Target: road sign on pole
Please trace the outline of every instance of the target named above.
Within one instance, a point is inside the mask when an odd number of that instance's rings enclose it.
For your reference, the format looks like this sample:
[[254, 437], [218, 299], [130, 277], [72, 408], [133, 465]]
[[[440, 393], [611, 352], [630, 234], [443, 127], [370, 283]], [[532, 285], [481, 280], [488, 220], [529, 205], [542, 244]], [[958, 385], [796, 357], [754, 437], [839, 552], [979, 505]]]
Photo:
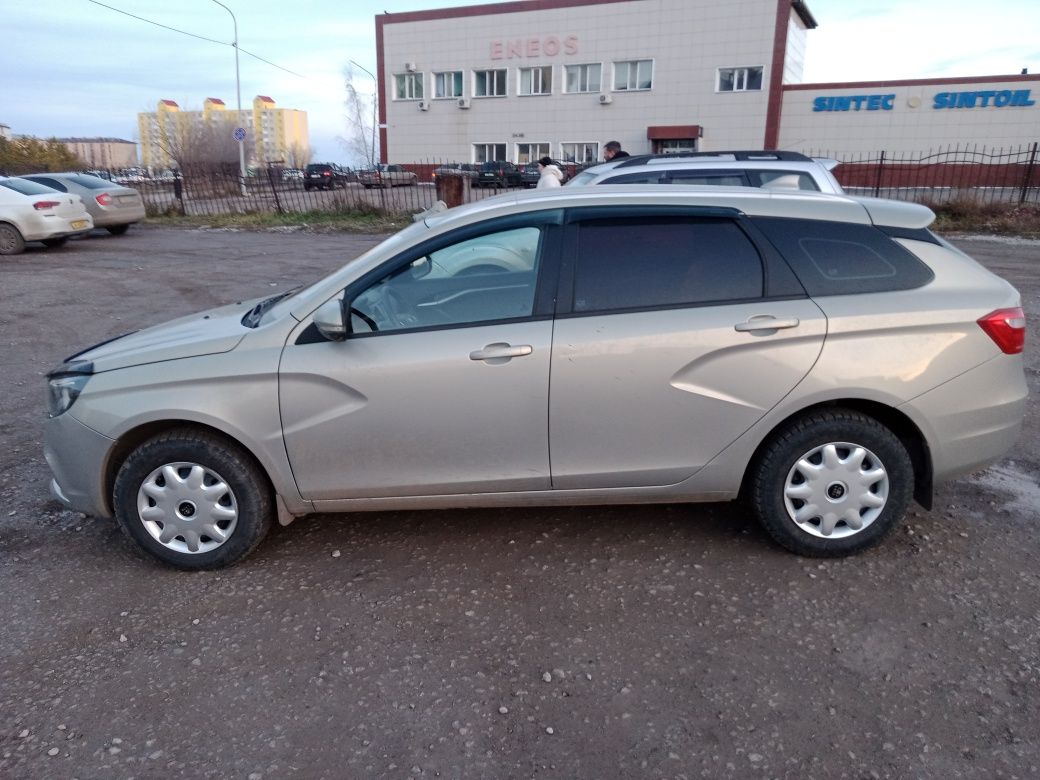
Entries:
[[244, 141], [246, 136], [246, 131], [243, 127], [239, 127], [234, 130], [233, 136], [236, 140], [240, 142]]

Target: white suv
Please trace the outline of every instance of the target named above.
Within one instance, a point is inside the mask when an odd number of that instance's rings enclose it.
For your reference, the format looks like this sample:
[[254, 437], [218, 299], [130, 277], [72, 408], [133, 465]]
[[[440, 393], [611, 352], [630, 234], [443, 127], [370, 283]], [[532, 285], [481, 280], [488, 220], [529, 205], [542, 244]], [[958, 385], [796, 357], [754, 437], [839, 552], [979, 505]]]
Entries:
[[839, 163], [830, 159], [808, 157], [799, 153], [782, 151], [722, 151], [636, 156], [613, 160], [587, 169], [573, 178], [568, 186], [611, 184], [673, 184], [729, 186], [747, 186], [771, 189], [816, 191], [833, 194], [843, 194], [843, 190], [830, 171]]

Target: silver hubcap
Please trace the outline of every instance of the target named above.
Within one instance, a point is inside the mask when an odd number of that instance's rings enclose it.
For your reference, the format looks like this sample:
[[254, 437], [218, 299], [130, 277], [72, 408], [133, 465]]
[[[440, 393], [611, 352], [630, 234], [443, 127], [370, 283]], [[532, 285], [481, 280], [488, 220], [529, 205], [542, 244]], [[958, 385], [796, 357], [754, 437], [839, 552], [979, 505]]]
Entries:
[[212, 551], [228, 540], [236, 527], [238, 515], [237, 503], [232, 490], [219, 474], [197, 463], [177, 462], [164, 465], [154, 470], [143, 482], [138, 492], [138, 512], [144, 526], [150, 535], [163, 546], [175, 552], [194, 554]]
[[0, 251], [8, 252], [13, 250], [16, 245], [16, 238], [12, 229], [4, 226], [0, 228]]
[[834, 442], [817, 447], [804, 454], [789, 471], [784, 488], [784, 501], [789, 516], [800, 529], [813, 536], [832, 539], [848, 537], [862, 531], [878, 518], [886, 504], [889, 492], [888, 474], [879, 458], [868, 449], [852, 443]]

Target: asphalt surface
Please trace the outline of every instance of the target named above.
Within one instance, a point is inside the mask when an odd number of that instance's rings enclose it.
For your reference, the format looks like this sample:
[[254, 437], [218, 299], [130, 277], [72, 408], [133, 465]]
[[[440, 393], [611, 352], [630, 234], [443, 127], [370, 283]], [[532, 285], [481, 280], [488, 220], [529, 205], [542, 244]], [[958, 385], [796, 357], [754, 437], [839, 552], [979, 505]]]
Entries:
[[855, 558], [824, 562], [799, 558], [776, 548], [739, 505], [395, 512], [306, 518], [276, 532], [244, 563], [227, 571], [185, 574], [141, 558], [111, 522], [70, 512], [49, 498], [41, 441], [44, 373], [69, 353], [110, 336], [200, 309], [309, 281], [355, 256], [379, 237], [136, 228], [120, 239], [100, 234], [56, 251], [37, 249], [0, 261], [0, 589], [5, 614], [0, 639], [0, 776], [7, 778], [152, 778], [557, 777], [1026, 778], [1040, 774], [1040, 416], [1035, 405], [1040, 383], [1040, 244], [968, 240], [959, 245], [1020, 288], [1033, 325], [1026, 365], [1034, 400], [1020, 445], [994, 469], [940, 487], [932, 511], [917, 508], [881, 546]]

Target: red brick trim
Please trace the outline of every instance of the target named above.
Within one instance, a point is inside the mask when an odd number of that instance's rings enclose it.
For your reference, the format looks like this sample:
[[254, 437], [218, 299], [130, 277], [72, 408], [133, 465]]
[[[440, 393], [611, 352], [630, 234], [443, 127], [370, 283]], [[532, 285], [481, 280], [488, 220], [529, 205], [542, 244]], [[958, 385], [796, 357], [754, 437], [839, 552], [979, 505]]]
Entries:
[[647, 136], [648, 140], [664, 140], [687, 139], [694, 139], [702, 137], [702, 127], [698, 125], [682, 125], [678, 126], [647, 126]]
[[763, 149], [776, 149], [778, 144], [783, 95], [783, 78], [788, 30], [792, 8], [791, 0], [778, 0], [775, 25], [773, 55], [769, 75], [769, 89]]
[[927, 85], [980, 84], [990, 84], [996, 82], [1021, 82], [1040, 81], [1040, 75], [1036, 74], [1019, 75], [966, 77], [957, 77], [877, 81], [794, 84], [784, 85], [783, 90], [788, 91], [838, 89], [863, 88], [878, 88]]
[[386, 98], [387, 88], [384, 77], [384, 36], [383, 29], [385, 16], [375, 16], [376, 26], [376, 90], [378, 97], [378, 113], [380, 156], [380, 162], [385, 163], [389, 162], [388, 148], [387, 117]]

